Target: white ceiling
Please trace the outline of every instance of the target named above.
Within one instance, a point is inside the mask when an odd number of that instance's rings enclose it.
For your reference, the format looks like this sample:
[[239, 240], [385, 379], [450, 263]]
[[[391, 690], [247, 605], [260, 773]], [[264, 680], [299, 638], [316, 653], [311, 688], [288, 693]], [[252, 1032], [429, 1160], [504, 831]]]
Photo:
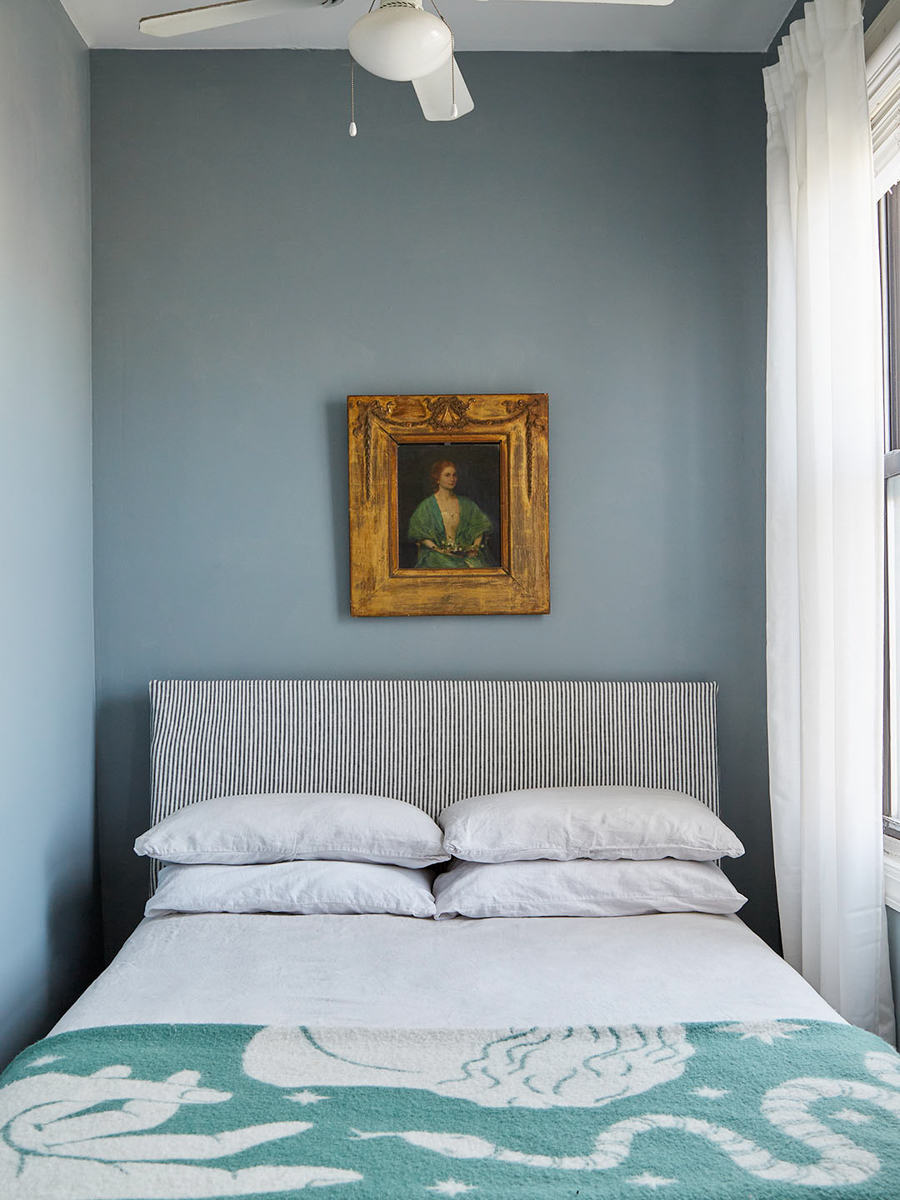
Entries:
[[[454, 31], [457, 50], [577, 51], [612, 50], [655, 50], [713, 52], [765, 51], [793, 5], [791, 0], [677, 0], [665, 7], [608, 3], [522, 3], [509, 0], [438, 0], [438, 5]], [[138, 34], [139, 17], [203, 4], [205, 0], [61, 0], [89, 48], [174, 49], [299, 48], [346, 49], [349, 26], [369, 9], [369, 0], [347, 0], [332, 8], [301, 8], [287, 15], [265, 18], [172, 39], [157, 39]]]

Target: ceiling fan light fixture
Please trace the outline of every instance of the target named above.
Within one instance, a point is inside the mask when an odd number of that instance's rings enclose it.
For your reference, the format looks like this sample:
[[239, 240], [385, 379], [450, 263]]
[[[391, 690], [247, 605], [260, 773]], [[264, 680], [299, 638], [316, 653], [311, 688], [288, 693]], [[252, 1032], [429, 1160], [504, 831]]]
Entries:
[[385, 0], [378, 9], [364, 16], [352, 26], [349, 35], [349, 49], [354, 59], [365, 69], [378, 77], [398, 81], [411, 81], [431, 74], [449, 60], [452, 47], [452, 35], [447, 25], [438, 17], [424, 11], [421, 5], [413, 0]]

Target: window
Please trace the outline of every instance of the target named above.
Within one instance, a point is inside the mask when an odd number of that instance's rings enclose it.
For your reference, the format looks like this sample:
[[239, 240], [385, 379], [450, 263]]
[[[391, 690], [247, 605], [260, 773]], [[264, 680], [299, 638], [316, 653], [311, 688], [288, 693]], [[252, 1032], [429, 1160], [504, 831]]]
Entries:
[[886, 598], [885, 831], [900, 839], [900, 188], [896, 188], [882, 198], [879, 204], [879, 225], [881, 260], [884, 366], [885, 425]]
[[885, 832], [890, 835], [891, 849], [900, 857], [900, 185], [900, 138], [896, 135], [900, 122], [900, 0], [889, 0], [868, 27], [865, 40], [869, 109], [872, 128], [876, 196], [881, 197], [878, 210], [881, 262], [885, 416], [885, 453], [884, 457], [886, 546], [885, 551], [885, 705], [884, 804]]

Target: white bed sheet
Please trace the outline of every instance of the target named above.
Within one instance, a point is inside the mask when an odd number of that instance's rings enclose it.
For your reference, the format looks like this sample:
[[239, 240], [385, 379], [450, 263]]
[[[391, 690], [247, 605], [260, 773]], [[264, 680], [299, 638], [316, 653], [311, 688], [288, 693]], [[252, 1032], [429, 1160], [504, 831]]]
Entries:
[[795, 972], [736, 917], [690, 913], [610, 918], [457, 919], [442, 922], [384, 915], [313, 916], [205, 914], [145, 918], [114, 961], [55, 1026], [53, 1033], [110, 1024], [194, 1023], [441, 1028], [500, 1028], [522, 1024], [559, 1025], [769, 1020], [784, 1017], [842, 1021], [838, 1014]]

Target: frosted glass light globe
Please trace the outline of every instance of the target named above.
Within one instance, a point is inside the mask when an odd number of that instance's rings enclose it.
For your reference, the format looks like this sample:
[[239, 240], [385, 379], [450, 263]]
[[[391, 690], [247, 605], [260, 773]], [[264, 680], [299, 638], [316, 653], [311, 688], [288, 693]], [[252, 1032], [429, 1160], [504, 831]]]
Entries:
[[381, 7], [363, 17], [353, 25], [349, 33], [349, 50], [354, 59], [367, 71], [382, 78], [398, 81], [408, 81], [429, 75], [450, 59], [452, 41], [450, 30], [439, 18], [404, 0], [390, 0]]

